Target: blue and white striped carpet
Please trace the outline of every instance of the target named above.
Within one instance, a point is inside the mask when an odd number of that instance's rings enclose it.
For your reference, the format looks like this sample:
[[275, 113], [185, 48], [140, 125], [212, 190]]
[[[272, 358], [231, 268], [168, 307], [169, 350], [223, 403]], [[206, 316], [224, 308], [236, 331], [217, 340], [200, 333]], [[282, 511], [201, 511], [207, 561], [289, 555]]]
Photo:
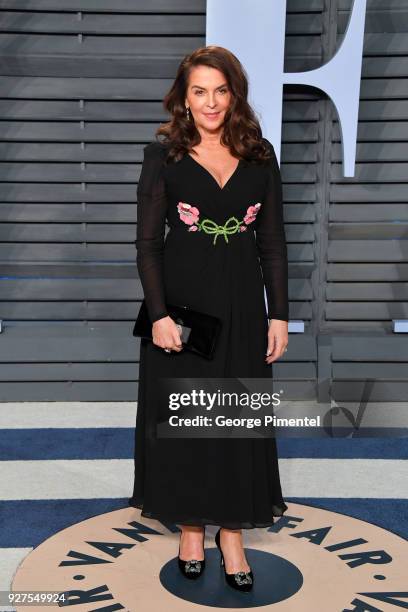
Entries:
[[[25, 403], [2, 403], [0, 409], [0, 590], [8, 590], [13, 575], [20, 561], [36, 546], [56, 532], [89, 517], [127, 506], [127, 500], [132, 491], [133, 481], [134, 426], [137, 402], [102, 403], [98, 402], [55, 402]], [[408, 442], [407, 438], [304, 439], [278, 439], [279, 461], [283, 494], [286, 500], [317, 506], [372, 522], [406, 538], [408, 534], [407, 472]]]

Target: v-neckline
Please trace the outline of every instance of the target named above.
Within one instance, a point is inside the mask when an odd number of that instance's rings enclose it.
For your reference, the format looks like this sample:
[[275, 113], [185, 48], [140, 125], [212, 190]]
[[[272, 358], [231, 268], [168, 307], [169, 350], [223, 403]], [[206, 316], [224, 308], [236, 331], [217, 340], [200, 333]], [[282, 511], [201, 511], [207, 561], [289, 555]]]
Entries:
[[210, 171], [203, 165], [195, 159], [194, 158], [190, 153], [187, 153], [188, 157], [196, 164], [201, 168], [203, 169], [205, 173], [211, 177], [211, 178], [215, 183], [220, 191], [223, 191], [225, 188], [230, 182], [236, 174], [241, 165], [242, 159], [239, 159], [237, 164], [234, 170], [227, 180], [222, 187], [218, 182], [218, 181]]

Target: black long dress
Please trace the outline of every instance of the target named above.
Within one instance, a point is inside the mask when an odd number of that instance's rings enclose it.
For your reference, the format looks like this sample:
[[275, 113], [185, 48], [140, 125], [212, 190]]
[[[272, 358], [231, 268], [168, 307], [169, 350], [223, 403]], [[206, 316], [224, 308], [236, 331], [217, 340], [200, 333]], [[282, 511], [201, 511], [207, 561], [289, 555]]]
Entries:
[[[135, 436], [135, 477], [133, 494], [128, 503], [142, 510], [141, 516], [175, 524], [198, 525], [212, 524], [231, 529], [266, 527], [274, 524], [274, 517], [282, 515], [288, 508], [282, 498], [275, 438], [151, 438], [146, 433], [152, 425], [156, 377], [272, 377], [272, 364], [266, 364], [268, 317], [288, 321], [288, 274], [287, 251], [283, 221], [282, 192], [280, 171], [272, 144], [264, 139], [272, 153], [271, 161], [260, 163], [241, 159], [234, 173], [222, 188], [210, 172], [188, 153], [180, 161], [165, 163], [168, 145], [155, 141], [144, 147], [144, 159], [137, 191], [137, 265], [152, 323], [167, 315], [165, 302], [187, 305], [197, 310], [218, 316], [223, 324], [213, 361], [186, 351], [168, 353], [148, 340], [141, 340], [138, 401]], [[199, 223], [206, 217], [222, 227], [232, 215], [242, 222], [237, 233], [217, 234], [198, 229]], [[166, 221], [170, 229], [165, 237]]]

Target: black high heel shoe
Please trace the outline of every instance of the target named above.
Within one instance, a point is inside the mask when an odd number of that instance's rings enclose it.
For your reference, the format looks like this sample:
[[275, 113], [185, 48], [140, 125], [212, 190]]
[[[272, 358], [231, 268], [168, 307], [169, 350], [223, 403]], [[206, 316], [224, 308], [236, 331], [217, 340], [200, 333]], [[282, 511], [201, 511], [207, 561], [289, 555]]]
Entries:
[[[196, 560], [194, 559], [185, 561], [180, 559], [180, 544], [179, 542], [178, 561], [178, 565], [180, 570], [184, 576], [190, 579], [195, 579], [201, 576], [205, 568], [205, 558], [202, 560]], [[203, 534], [203, 547], [204, 549], [205, 531], [205, 527], [204, 525]]]
[[220, 552], [221, 557], [220, 560], [220, 565], [223, 566], [224, 572], [225, 577], [228, 584], [235, 589], [242, 591], [250, 591], [253, 586], [254, 579], [252, 571], [246, 572], [242, 571], [235, 573], [230, 574], [226, 572], [225, 565], [224, 557], [221, 549], [220, 542], [220, 535], [221, 527], [215, 535], [215, 542]]

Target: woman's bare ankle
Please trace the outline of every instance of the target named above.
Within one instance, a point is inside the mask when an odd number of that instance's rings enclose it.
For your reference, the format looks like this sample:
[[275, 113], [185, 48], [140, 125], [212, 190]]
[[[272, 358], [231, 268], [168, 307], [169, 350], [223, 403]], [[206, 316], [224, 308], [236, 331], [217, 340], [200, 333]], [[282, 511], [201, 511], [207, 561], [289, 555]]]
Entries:
[[220, 535], [222, 541], [221, 548], [222, 546], [225, 559], [225, 564], [227, 573], [235, 573], [239, 571], [249, 571], [250, 567], [247, 561], [242, 540], [242, 530], [230, 530], [232, 529], [221, 528]]
[[200, 526], [180, 525], [181, 530], [180, 537], [180, 558], [183, 560], [187, 560], [193, 558], [200, 560], [204, 560], [203, 539], [203, 533], [204, 527]]

